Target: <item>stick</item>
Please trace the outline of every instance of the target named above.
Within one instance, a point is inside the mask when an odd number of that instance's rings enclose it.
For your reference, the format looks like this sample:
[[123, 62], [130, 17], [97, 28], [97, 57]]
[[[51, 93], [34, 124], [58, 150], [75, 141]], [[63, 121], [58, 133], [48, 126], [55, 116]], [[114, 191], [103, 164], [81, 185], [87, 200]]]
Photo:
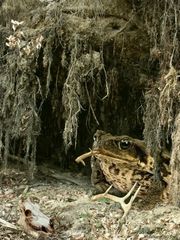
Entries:
[[1, 218], [0, 219], [0, 224], [3, 226], [11, 229], [20, 230], [20, 229], [13, 224], [10, 223], [6, 221]]

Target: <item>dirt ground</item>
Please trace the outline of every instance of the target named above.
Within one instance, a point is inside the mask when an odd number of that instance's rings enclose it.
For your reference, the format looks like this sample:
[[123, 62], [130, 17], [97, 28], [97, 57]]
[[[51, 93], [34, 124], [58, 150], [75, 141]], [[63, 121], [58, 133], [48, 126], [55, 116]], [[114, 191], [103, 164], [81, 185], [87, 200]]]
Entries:
[[[135, 202], [124, 223], [120, 222], [123, 213], [119, 204], [103, 199], [99, 201], [91, 201], [92, 189], [89, 177], [67, 173], [61, 173], [60, 171], [48, 169], [54, 177], [47, 177], [38, 171], [32, 184], [28, 184], [25, 172], [9, 169], [6, 174], [1, 178], [0, 201], [0, 218], [16, 225], [20, 214], [18, 204], [20, 196], [28, 186], [26, 197], [30, 197], [32, 201], [38, 203], [42, 212], [49, 217], [53, 217], [55, 221], [55, 234], [47, 239], [72, 240], [106, 240], [110, 239], [115, 240], [121, 239], [136, 240], [174, 239], [180, 239], [180, 209], [160, 203], [154, 208], [150, 210], [138, 210], [137, 206]], [[18, 231], [0, 225], [0, 239], [6, 240], [17, 239], [15, 240], [28, 239], [35, 239], [28, 235], [22, 230]]]

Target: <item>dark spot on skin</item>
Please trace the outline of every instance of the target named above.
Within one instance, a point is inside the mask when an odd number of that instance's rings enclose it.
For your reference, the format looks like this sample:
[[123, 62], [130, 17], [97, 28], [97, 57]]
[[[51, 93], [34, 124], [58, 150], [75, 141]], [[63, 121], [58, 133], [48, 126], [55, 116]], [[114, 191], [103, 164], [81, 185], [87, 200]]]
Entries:
[[138, 159], [139, 157], [140, 162], [142, 162], [146, 164], [147, 164], [147, 157], [148, 157], [145, 151], [143, 151], [145, 150], [139, 147], [141, 146], [134, 145], [136, 152]]
[[115, 164], [113, 162], [109, 167], [109, 171], [111, 171], [111, 169], [115, 168]]
[[145, 185], [144, 188], [147, 190], [149, 187], [149, 185]]
[[117, 167], [116, 169], [116, 166], [113, 162], [112, 165], [109, 166], [109, 172], [115, 175], [118, 175], [120, 171]]
[[118, 171], [120, 170], [116, 168], [114, 172], [115, 175], [118, 175], [120, 171]]
[[150, 179], [150, 175], [147, 175], [147, 173], [144, 177], [145, 182], [146, 181], [149, 181]]

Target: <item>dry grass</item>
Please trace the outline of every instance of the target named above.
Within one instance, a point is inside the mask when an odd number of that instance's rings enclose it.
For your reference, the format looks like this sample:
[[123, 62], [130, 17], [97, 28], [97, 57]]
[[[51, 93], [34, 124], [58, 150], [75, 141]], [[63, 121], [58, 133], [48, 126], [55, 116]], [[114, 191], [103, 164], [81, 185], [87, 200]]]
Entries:
[[178, 89], [178, 74], [177, 72], [179, 67], [178, 63], [179, 55], [179, 46], [177, 33], [178, 29], [178, 23], [179, 9], [177, 1], [163, 2], [165, 1], [153, 1], [151, 4], [152, 13], [146, 9], [145, 12], [146, 24], [151, 40], [152, 46], [151, 57], [151, 61], [159, 61], [159, 76], [156, 77], [155, 83], [147, 93], [146, 96], [146, 108], [144, 120], [145, 124], [144, 136], [148, 144], [153, 152], [153, 146], [158, 146], [160, 149], [164, 147], [165, 142], [167, 142], [171, 135], [173, 131], [174, 125], [174, 121], [178, 110], [177, 105], [179, 104]]
[[20, 20], [23, 18], [24, 19], [26, 18], [30, 10], [34, 9], [41, 5], [40, 1], [36, 0], [29, 1], [27, 0], [5, 0], [2, 5], [0, 9], [0, 20], [1, 24], [5, 26], [10, 24], [11, 19]]

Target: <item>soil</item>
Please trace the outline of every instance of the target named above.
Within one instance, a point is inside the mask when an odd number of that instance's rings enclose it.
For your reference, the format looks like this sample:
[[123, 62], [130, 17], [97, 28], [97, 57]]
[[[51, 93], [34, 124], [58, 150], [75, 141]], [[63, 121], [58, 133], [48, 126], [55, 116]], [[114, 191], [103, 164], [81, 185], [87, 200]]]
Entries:
[[[48, 237], [48, 239], [73, 240], [92, 240], [96, 239], [101, 240], [116, 240], [120, 239], [124, 240], [147, 239], [151, 240], [160, 239], [180, 239], [180, 210], [174, 206], [161, 203], [159, 203], [152, 209], [147, 210], [143, 209], [139, 210], [135, 201], [124, 223], [121, 220], [123, 212], [119, 204], [103, 199], [99, 201], [91, 201], [93, 189], [90, 182], [89, 176], [83, 176], [82, 174], [62, 173], [58, 170], [48, 169], [56, 177], [49, 177], [41, 172], [37, 172], [33, 183], [29, 184], [26, 176], [26, 172], [9, 169], [2, 178], [0, 194], [0, 218], [16, 225], [20, 215], [18, 204], [20, 197], [24, 190], [28, 188], [26, 195], [34, 202], [38, 203], [42, 212], [48, 216], [54, 218], [55, 224], [55, 232], [53, 236]], [[25, 239], [35, 239], [28, 235], [22, 230], [18, 231], [0, 226], [0, 239], [9, 240], [14, 239], [18, 240]]]

